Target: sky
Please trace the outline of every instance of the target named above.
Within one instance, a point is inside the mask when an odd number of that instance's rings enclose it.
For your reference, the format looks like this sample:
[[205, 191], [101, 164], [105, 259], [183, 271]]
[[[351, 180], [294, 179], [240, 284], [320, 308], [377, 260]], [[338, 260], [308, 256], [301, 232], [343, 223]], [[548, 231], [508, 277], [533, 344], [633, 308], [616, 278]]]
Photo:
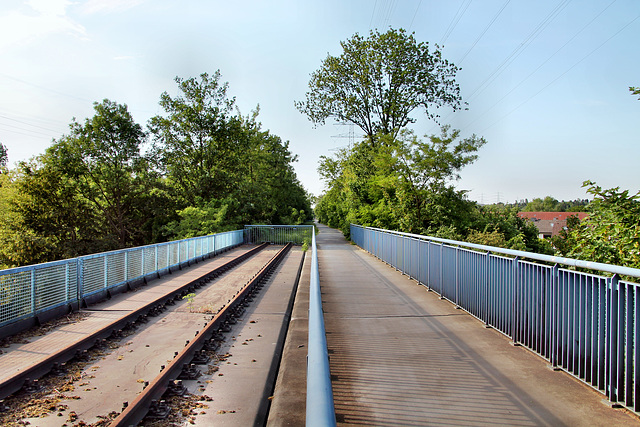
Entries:
[[[316, 128], [293, 104], [304, 99], [311, 75], [328, 55], [341, 55], [341, 43], [357, 33], [366, 37], [370, 31], [403, 28], [414, 33], [417, 41], [440, 45], [444, 57], [461, 68], [456, 78], [469, 109], [461, 111], [439, 110], [440, 122], [461, 130], [462, 137], [481, 136], [487, 140], [476, 162], [462, 170], [456, 186], [480, 203], [510, 202], [548, 196], [561, 200], [590, 198], [581, 184], [588, 179], [605, 188], [640, 189], [640, 100], [629, 92], [629, 86], [640, 86], [640, 2], [635, 0], [537, 0], [325, 0], [321, 1], [105, 0], [3, 0], [0, 4], [0, 140], [8, 149], [10, 166], [40, 154], [65, 132], [74, 117], [80, 121], [93, 115], [93, 102], [107, 99], [127, 105], [135, 120], [144, 126], [152, 116], [164, 113], [158, 104], [161, 93], [178, 94], [174, 77], [189, 78], [219, 70], [244, 116], [260, 105], [259, 119], [264, 128], [290, 142], [290, 150], [299, 157], [294, 166], [299, 179], [310, 194], [320, 195], [325, 188], [317, 173], [318, 158], [350, 144], [350, 127], [329, 122]], [[439, 134], [439, 125], [418, 112], [413, 127], [418, 135]]]

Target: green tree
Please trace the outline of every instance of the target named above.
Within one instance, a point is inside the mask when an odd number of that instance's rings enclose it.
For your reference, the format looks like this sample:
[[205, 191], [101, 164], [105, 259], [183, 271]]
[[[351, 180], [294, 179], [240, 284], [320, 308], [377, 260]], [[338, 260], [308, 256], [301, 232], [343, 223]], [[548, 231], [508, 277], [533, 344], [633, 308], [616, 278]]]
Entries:
[[544, 199], [536, 198], [529, 202], [522, 211], [529, 212], [553, 212], [558, 211], [560, 201], [550, 196], [546, 196]]
[[418, 139], [411, 131], [403, 130], [397, 139], [388, 135], [380, 136], [381, 145], [374, 147], [364, 141], [357, 144], [350, 150], [341, 150], [332, 158], [323, 157], [318, 170], [329, 186], [329, 190], [318, 203], [316, 211], [321, 221], [326, 220], [330, 226], [337, 226], [347, 233], [349, 222], [384, 228], [389, 228], [416, 233], [443, 231], [448, 237], [453, 235], [453, 229], [463, 229], [469, 226], [474, 204], [466, 199], [465, 192], [457, 190], [450, 184], [457, 179], [459, 171], [477, 158], [475, 153], [486, 141], [475, 136], [461, 140], [457, 131], [445, 126], [440, 136], [433, 135], [426, 141]]
[[149, 128], [154, 137], [155, 158], [157, 167], [169, 180], [186, 206], [195, 204], [215, 198], [224, 198], [236, 184], [246, 165], [243, 157], [248, 142], [241, 130], [242, 118], [232, 114], [236, 99], [227, 97], [228, 84], [220, 82], [221, 72], [217, 71], [211, 76], [204, 72], [199, 78], [184, 79], [175, 77], [181, 94], [173, 98], [166, 91], [161, 95], [160, 105], [166, 112], [165, 116], [157, 115], [149, 121]]
[[103, 102], [94, 104], [95, 115], [81, 123], [73, 121], [70, 134], [62, 137], [46, 150], [45, 166], [62, 174], [72, 182], [79, 195], [91, 205], [104, 221], [105, 239], [111, 239], [113, 248], [120, 248], [142, 243], [148, 237], [141, 234], [141, 227], [146, 221], [145, 214], [141, 207], [141, 202], [151, 191], [152, 183], [148, 165], [140, 151], [145, 139], [145, 133], [140, 125], [134, 121], [126, 106], [105, 99]]
[[0, 143], [0, 168], [6, 168], [8, 163], [8, 150], [6, 146], [2, 143]]
[[594, 198], [588, 207], [589, 217], [581, 222], [574, 224], [566, 235], [562, 247], [566, 256], [583, 260], [599, 262], [636, 268], [640, 268], [640, 192], [632, 195], [628, 190], [622, 190], [618, 187], [610, 189], [603, 189], [595, 183], [590, 181], [585, 181], [583, 185]]
[[[405, 130], [400, 133], [400, 137], [389, 143], [381, 151], [387, 151], [387, 156], [381, 156], [391, 163], [391, 168], [399, 177], [397, 196], [403, 199], [403, 219], [400, 224], [404, 230], [411, 232], [421, 232], [435, 225], [450, 225], [439, 221], [444, 215], [446, 206], [461, 199], [462, 194], [455, 194], [449, 183], [458, 179], [460, 170], [477, 159], [477, 150], [486, 144], [486, 140], [475, 135], [465, 139], [460, 139], [460, 130], [450, 130], [450, 126], [443, 126], [441, 136], [431, 135], [426, 141], [418, 139], [413, 132]], [[434, 207], [433, 203], [434, 199], [439, 199], [439, 203]], [[433, 210], [439, 207], [440, 213], [436, 214]], [[441, 196], [448, 195], [447, 199]], [[449, 219], [452, 215], [446, 215]]]
[[356, 34], [350, 39], [341, 43], [343, 53], [339, 56], [327, 56], [320, 69], [312, 73], [306, 100], [295, 103], [297, 109], [304, 114], [315, 124], [324, 124], [327, 118], [351, 122], [361, 128], [370, 141], [374, 142], [377, 135], [389, 135], [395, 139], [399, 131], [415, 121], [410, 114], [417, 109], [423, 109], [428, 118], [438, 118], [432, 107], [450, 106], [455, 111], [461, 107], [460, 91], [455, 79], [458, 68], [444, 59], [438, 46], [431, 50], [428, 43], [416, 41], [413, 34], [407, 34], [405, 30], [390, 29], [386, 32], [371, 31], [368, 39]]

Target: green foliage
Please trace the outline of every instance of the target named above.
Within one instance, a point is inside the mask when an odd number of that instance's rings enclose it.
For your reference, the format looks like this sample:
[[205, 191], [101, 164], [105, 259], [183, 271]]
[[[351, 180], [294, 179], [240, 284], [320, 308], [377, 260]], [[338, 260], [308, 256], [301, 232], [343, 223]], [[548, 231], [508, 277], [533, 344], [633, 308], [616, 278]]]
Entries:
[[156, 116], [150, 120], [150, 129], [154, 137], [154, 157], [157, 167], [168, 180], [178, 206], [177, 215], [164, 229], [165, 237], [176, 238], [206, 234], [236, 228], [249, 223], [265, 224], [290, 223], [299, 224], [311, 218], [311, 208], [308, 196], [296, 177], [292, 165], [296, 158], [289, 150], [287, 142], [261, 129], [261, 124], [257, 121], [258, 109], [246, 118], [234, 112], [235, 99], [227, 96], [228, 84], [220, 82], [220, 71], [211, 76], [202, 73], [199, 78], [184, 79], [176, 78], [180, 92], [180, 96], [172, 97], [166, 92], [161, 96], [160, 104], [166, 112], [166, 116]]
[[442, 135], [432, 136], [426, 141], [419, 140], [412, 132], [403, 130], [396, 139], [384, 134], [378, 137], [379, 145], [373, 146], [366, 142], [357, 143], [351, 150], [341, 150], [332, 158], [322, 157], [319, 170], [329, 187], [328, 191], [319, 199], [315, 211], [320, 221], [348, 233], [349, 223], [400, 230], [415, 233], [431, 232], [445, 234], [449, 237], [458, 234], [454, 229], [465, 229], [472, 220], [472, 213], [475, 205], [466, 198], [465, 192], [457, 190], [449, 183], [456, 180], [461, 169], [476, 159], [475, 152], [485, 143], [484, 139], [473, 136], [466, 139], [460, 139], [458, 132], [443, 126]]
[[571, 201], [560, 201], [550, 196], [546, 196], [544, 199], [536, 198], [531, 201], [526, 203], [522, 210], [522, 211], [526, 212], [584, 212], [589, 201], [587, 199]]
[[189, 293], [182, 297], [183, 300], [187, 300], [189, 307], [189, 311], [192, 312], [193, 312], [193, 302], [196, 296], [196, 294], [194, 293]]
[[248, 223], [276, 224], [284, 222], [296, 224], [312, 219], [310, 198], [296, 177], [292, 164], [297, 159], [289, 150], [289, 143], [262, 129], [257, 119], [258, 109], [246, 118], [234, 110], [235, 100], [227, 96], [228, 84], [220, 82], [220, 72], [213, 75], [202, 74], [199, 78], [176, 79], [180, 94], [174, 98], [165, 92], [159, 101], [167, 115], [151, 118], [148, 129], [153, 137], [151, 149], [147, 147], [147, 132], [134, 121], [126, 106], [107, 100], [94, 104], [94, 115], [82, 122], [72, 121], [69, 134], [54, 141], [44, 154], [11, 170], [2, 169], [0, 176], [0, 264], [6, 267], [31, 264], [109, 250], [236, 229]]
[[154, 137], [154, 150], [156, 165], [163, 174], [169, 177], [178, 197], [187, 205], [194, 204], [198, 201], [224, 197], [230, 187], [236, 184], [246, 163], [242, 155], [246, 152], [248, 140], [241, 130], [241, 120], [232, 114], [235, 100], [227, 97], [228, 84], [220, 82], [220, 73], [218, 70], [212, 77], [203, 72], [199, 79], [195, 78], [186, 79], [176, 78], [180, 95], [172, 98], [166, 91], [161, 95], [160, 106], [166, 111], [166, 116], [154, 116], [149, 123], [149, 128]]
[[190, 206], [177, 211], [178, 219], [172, 221], [165, 225], [163, 230], [166, 236], [170, 236], [176, 239], [182, 239], [212, 234], [225, 230], [225, 228], [232, 229], [236, 227], [228, 227], [229, 219], [227, 216], [229, 212], [229, 206], [233, 204], [232, 200], [219, 201], [217, 200], [212, 200], [200, 207]]
[[561, 237], [560, 248], [565, 256], [585, 260], [605, 263], [636, 268], [640, 268], [640, 192], [632, 196], [628, 190], [621, 190], [617, 187], [610, 189], [604, 189], [590, 181], [585, 181], [583, 185], [594, 198], [588, 208], [589, 217], [581, 222], [573, 222], [566, 233]]
[[320, 69], [312, 73], [306, 100], [295, 104], [297, 109], [304, 114], [315, 124], [324, 124], [327, 118], [350, 122], [360, 127], [372, 142], [377, 135], [388, 135], [395, 139], [401, 129], [415, 121], [410, 114], [416, 109], [423, 109], [429, 118], [435, 119], [437, 115], [432, 111], [433, 107], [451, 106], [455, 112], [461, 105], [460, 91], [455, 79], [458, 68], [443, 58], [438, 46], [431, 50], [428, 43], [418, 43], [413, 36], [402, 29], [390, 29], [383, 34], [373, 30], [366, 39], [357, 34], [341, 44], [343, 52], [339, 57], [327, 56]]
[[2, 169], [7, 167], [8, 159], [8, 152], [7, 148], [4, 144], [0, 143], [0, 169]]

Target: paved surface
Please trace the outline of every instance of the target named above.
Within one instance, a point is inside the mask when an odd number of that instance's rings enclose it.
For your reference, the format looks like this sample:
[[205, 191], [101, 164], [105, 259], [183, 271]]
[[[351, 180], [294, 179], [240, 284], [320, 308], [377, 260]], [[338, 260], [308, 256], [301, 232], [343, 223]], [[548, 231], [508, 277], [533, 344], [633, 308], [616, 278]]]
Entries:
[[506, 337], [492, 329], [487, 329], [478, 321], [357, 247], [347, 243], [340, 232], [321, 226], [317, 238], [319, 253], [319, 267], [337, 421], [341, 424], [389, 426], [394, 425], [607, 425], [638, 425], [638, 419], [623, 409], [612, 409], [603, 403], [604, 396], [565, 373], [551, 370], [543, 359], [523, 348], [512, 346]]
[[231, 336], [227, 338], [227, 345], [222, 347], [219, 352], [228, 355], [210, 380], [203, 380], [196, 391], [192, 384], [190, 392], [208, 395], [214, 400], [206, 403], [210, 408], [196, 415], [190, 425], [201, 426], [241, 426], [264, 425], [275, 380], [290, 317], [295, 287], [295, 280], [304, 255], [299, 246], [291, 250], [273, 274], [270, 283], [262, 289], [254, 301], [231, 331]]
[[268, 416], [267, 426], [271, 427], [282, 426], [305, 426], [306, 404], [306, 379], [307, 357], [309, 295], [311, 252], [309, 251], [304, 264], [302, 273], [296, 295], [284, 346], [282, 358], [277, 376], [277, 380]]

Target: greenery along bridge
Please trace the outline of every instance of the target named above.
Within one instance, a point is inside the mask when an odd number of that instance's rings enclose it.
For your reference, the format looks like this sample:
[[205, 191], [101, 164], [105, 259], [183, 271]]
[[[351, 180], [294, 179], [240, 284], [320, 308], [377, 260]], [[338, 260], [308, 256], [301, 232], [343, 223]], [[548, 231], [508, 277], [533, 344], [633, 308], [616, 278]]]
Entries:
[[[352, 240], [371, 254], [347, 243], [339, 232], [319, 225], [319, 235], [312, 240], [292, 314], [269, 413], [270, 425], [301, 424], [363, 423], [375, 425], [428, 424], [485, 425], [489, 422], [530, 425], [551, 424], [637, 424], [639, 381], [638, 369], [638, 285], [620, 277], [640, 276], [637, 270], [496, 248], [352, 225]], [[154, 278], [241, 243], [304, 241], [312, 229], [307, 226], [250, 226], [246, 229], [177, 242], [89, 256], [81, 259], [2, 271], [3, 299], [3, 332], [49, 318], [123, 289], [124, 285]], [[596, 269], [588, 273], [576, 269]], [[13, 320], [5, 316], [13, 311]]]

